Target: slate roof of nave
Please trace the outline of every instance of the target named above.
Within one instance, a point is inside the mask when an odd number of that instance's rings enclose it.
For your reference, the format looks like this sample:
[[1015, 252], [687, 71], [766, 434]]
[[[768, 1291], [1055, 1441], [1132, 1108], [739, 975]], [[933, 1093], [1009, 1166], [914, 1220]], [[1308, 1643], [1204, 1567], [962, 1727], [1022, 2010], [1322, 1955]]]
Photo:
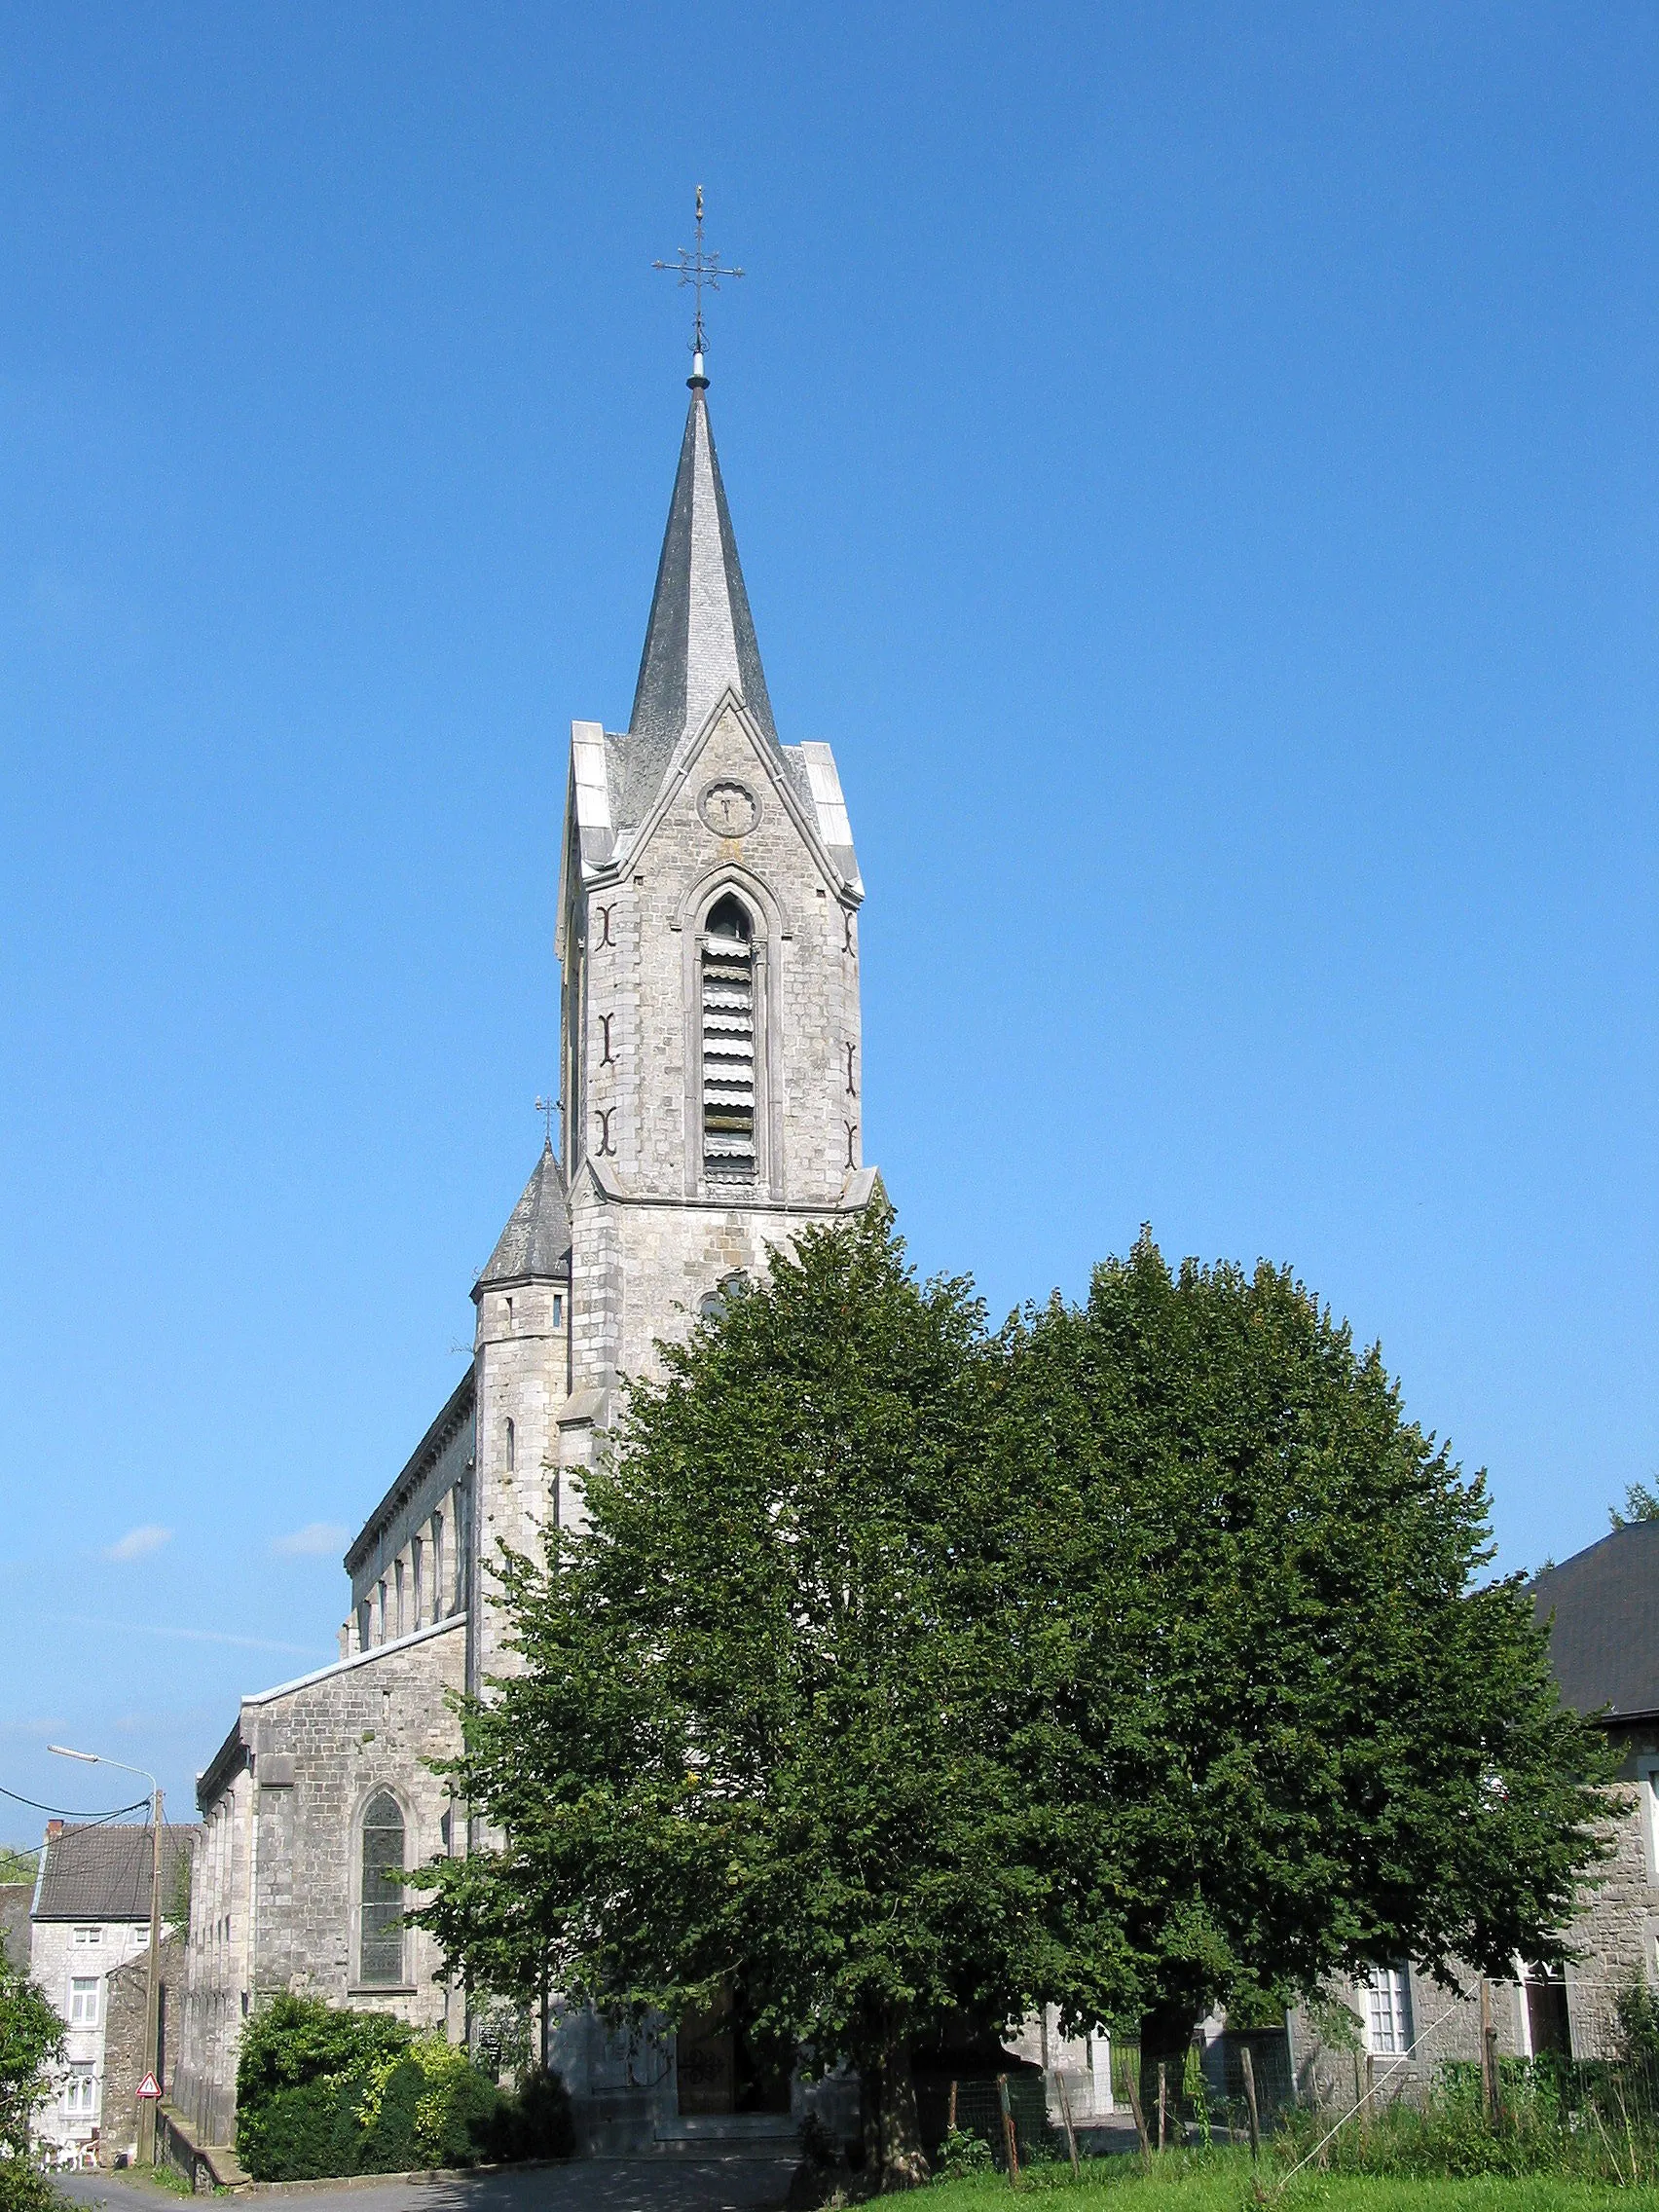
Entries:
[[369, 1553], [377, 1536], [408, 1500], [460, 1427], [472, 1414], [475, 1378], [470, 1361], [463, 1375], [385, 1494], [367, 1518], [346, 1553], [343, 1566], [351, 1576]]
[[549, 1139], [531, 1178], [512, 1212], [475, 1289], [474, 1297], [485, 1288], [531, 1279], [570, 1280], [571, 1231], [562, 1173]]

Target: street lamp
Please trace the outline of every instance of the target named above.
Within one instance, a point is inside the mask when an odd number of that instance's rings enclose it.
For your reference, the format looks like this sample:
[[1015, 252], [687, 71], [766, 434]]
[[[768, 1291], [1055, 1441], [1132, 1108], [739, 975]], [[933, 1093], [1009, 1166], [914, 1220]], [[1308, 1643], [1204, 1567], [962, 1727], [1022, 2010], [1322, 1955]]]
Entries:
[[[153, 1839], [144, 2051], [145, 2075], [159, 2080], [159, 1972], [161, 1849], [163, 1822], [163, 1794], [158, 1781], [147, 1771], [110, 1757], [51, 1744], [48, 1751], [85, 1763], [103, 1764], [143, 1777], [150, 1785]], [[155, 2164], [156, 2098], [139, 2098], [137, 2162], [141, 2165]]]

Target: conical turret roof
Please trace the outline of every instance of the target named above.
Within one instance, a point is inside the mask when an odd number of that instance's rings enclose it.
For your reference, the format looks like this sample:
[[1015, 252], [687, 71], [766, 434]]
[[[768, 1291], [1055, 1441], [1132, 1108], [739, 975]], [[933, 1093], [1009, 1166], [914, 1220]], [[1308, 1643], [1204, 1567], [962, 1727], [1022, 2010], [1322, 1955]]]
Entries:
[[569, 1280], [571, 1238], [570, 1218], [560, 1165], [548, 1141], [533, 1174], [504, 1228], [477, 1287], [479, 1291], [505, 1283], [535, 1279]]
[[630, 723], [630, 733], [664, 766], [683, 735], [700, 728], [727, 684], [736, 689], [756, 725], [776, 744], [777, 736], [706, 405], [705, 379], [695, 375]]

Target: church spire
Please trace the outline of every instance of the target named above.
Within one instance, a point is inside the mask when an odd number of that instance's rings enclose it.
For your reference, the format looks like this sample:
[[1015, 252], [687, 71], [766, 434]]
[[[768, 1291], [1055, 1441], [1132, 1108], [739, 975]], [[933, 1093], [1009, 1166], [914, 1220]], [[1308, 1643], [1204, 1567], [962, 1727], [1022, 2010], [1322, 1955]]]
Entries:
[[695, 291], [690, 402], [629, 728], [657, 759], [659, 774], [682, 737], [700, 728], [725, 687], [734, 689], [758, 726], [774, 743], [778, 742], [708, 416], [703, 293], [719, 289], [720, 278], [742, 278], [742, 268], [727, 268], [705, 242], [703, 188], [696, 187], [694, 248], [680, 247], [676, 261], [653, 264]]
[[730, 684], [766, 737], [778, 742], [735, 539], [709, 422], [700, 353], [690, 383], [691, 396], [630, 723], [631, 734], [649, 740], [665, 760], [686, 732], [700, 728], [723, 689]]

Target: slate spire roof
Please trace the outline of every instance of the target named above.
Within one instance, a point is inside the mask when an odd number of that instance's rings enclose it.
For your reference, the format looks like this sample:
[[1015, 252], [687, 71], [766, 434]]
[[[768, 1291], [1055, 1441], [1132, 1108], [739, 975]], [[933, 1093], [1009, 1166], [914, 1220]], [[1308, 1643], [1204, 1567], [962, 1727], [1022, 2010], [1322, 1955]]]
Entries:
[[778, 740], [708, 415], [705, 377], [693, 375], [688, 412], [628, 733], [664, 768], [682, 737], [700, 728], [727, 684], [738, 692], [753, 719], [775, 745]]
[[474, 1293], [499, 1284], [535, 1279], [569, 1280], [571, 1238], [571, 1226], [561, 1168], [548, 1141], [535, 1170], [507, 1222]]

